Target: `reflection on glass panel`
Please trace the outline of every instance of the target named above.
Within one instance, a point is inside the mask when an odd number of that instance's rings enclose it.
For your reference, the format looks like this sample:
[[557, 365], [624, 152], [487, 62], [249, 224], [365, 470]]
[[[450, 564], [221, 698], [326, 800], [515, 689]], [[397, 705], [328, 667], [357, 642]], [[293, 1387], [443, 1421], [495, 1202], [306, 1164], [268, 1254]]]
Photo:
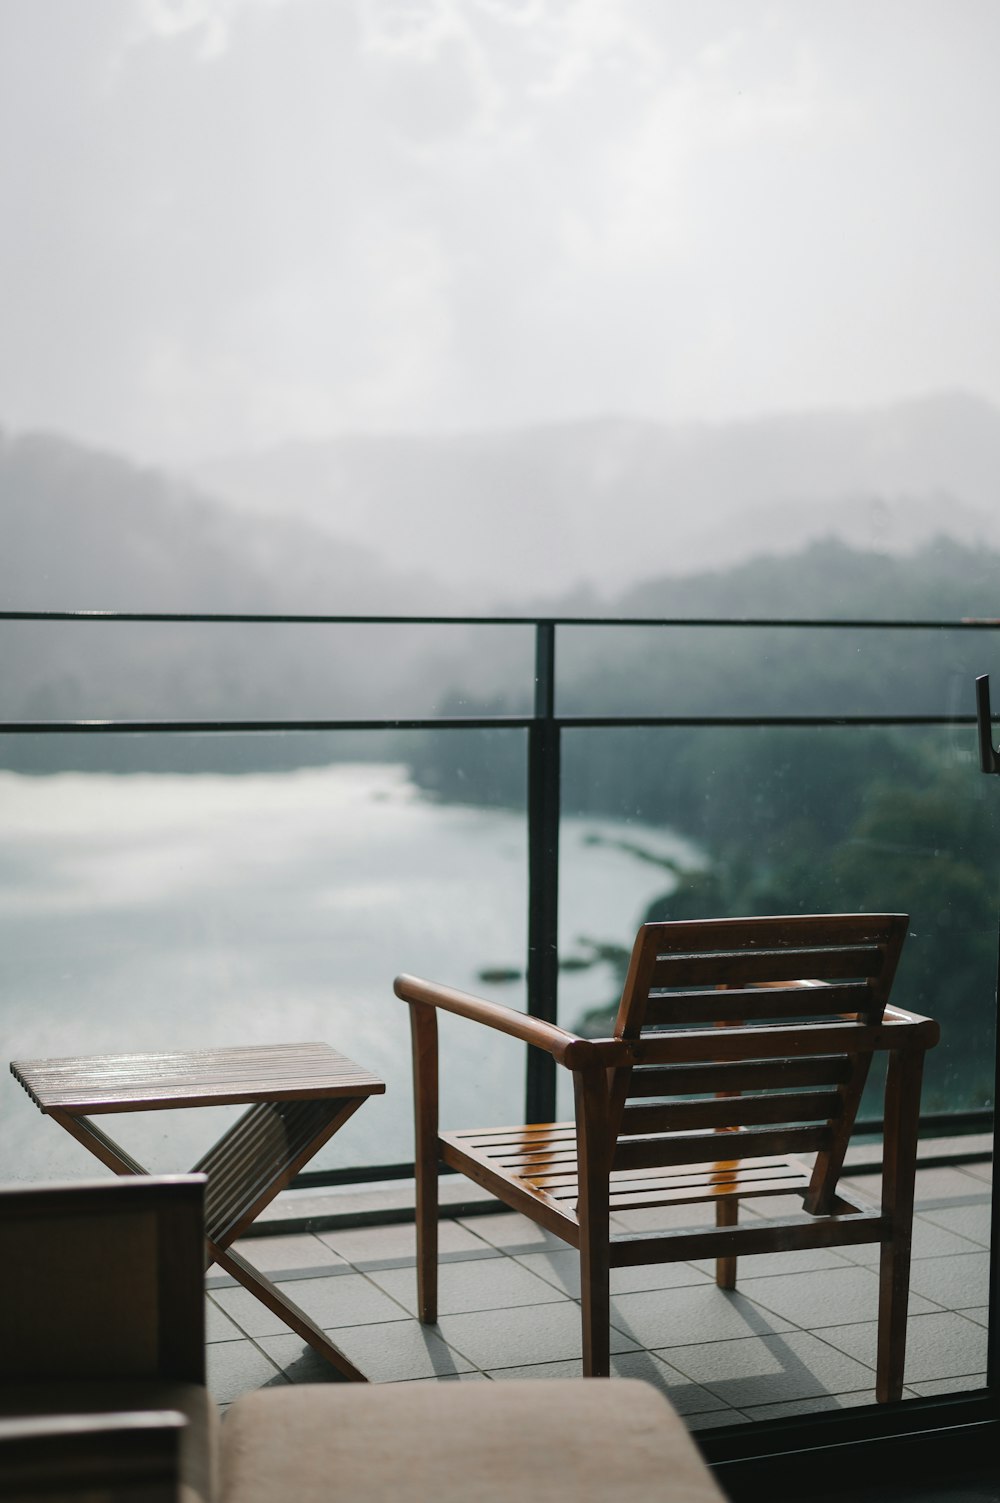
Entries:
[[[996, 966], [997, 876], [1000, 869], [1000, 798], [996, 787], [977, 773], [971, 729], [765, 728], [748, 729], [588, 730], [567, 735], [564, 759], [565, 809], [627, 820], [630, 834], [616, 846], [638, 868], [661, 873], [656, 893], [615, 931], [609, 924], [595, 937], [618, 968], [642, 919], [796, 912], [904, 911], [912, 917], [895, 993], [900, 1004], [939, 1019], [943, 1041], [929, 1058], [923, 1101], [925, 1113], [980, 1111], [992, 1105], [992, 1038]], [[621, 980], [605, 974], [590, 987], [589, 1007], [606, 1009]], [[574, 1027], [588, 1011], [582, 1000], [562, 998], [561, 1018]], [[572, 945], [572, 914], [562, 907], [562, 943]], [[671, 837], [685, 841], [684, 852], [669, 849]]]
[[[391, 990], [394, 974], [406, 969], [523, 1005], [523, 987], [502, 985], [505, 967], [522, 968], [525, 951], [526, 832], [523, 810], [430, 798], [411, 776], [438, 761], [460, 771], [463, 757], [435, 746], [446, 737], [417, 734], [382, 738], [383, 761], [370, 761], [370, 741], [353, 736], [82, 737], [91, 771], [79, 772], [73, 743], [43, 737], [49, 773], [0, 772], [0, 847], [3, 851], [0, 927], [8, 1059], [320, 1039], [385, 1077], [388, 1092], [365, 1107], [312, 1166], [385, 1162], [412, 1157], [408, 1015]], [[470, 1029], [443, 1029], [444, 1109], [452, 1121], [506, 1120], [523, 1109], [523, 1056], [516, 1045], [493, 1056]], [[2, 1095], [4, 1178], [91, 1174], [94, 1163], [10, 1084]], [[213, 1136], [202, 1113], [123, 1118], [122, 1140], [142, 1163], [165, 1169], [187, 1168]], [[520, 766], [523, 791], [523, 732], [463, 733], [466, 756]], [[7, 737], [1, 750], [15, 754], [24, 765], [27, 738]], [[115, 771], [92, 769], [102, 745]]]
[[[993, 652], [993, 638], [979, 631], [954, 629], [747, 628], [737, 625], [716, 627], [572, 627], [560, 632], [560, 713], [633, 716], [900, 715], [972, 714], [974, 707], [973, 681]], [[832, 611], [810, 602], [808, 564], [800, 561], [800, 595], [795, 604], [770, 605], [776, 615], [837, 615], [845, 606], [839, 597]], [[748, 610], [757, 615], [768, 614], [770, 597], [762, 579]], [[874, 581], [858, 615], [876, 615], [880, 597]], [[710, 603], [691, 592], [687, 614], [713, 614]], [[726, 601], [719, 614], [739, 614], [747, 606]], [[910, 596], [901, 602], [901, 615], [909, 614]], [[730, 576], [720, 576], [724, 588], [733, 588]], [[950, 600], [946, 611], [958, 614]], [[920, 594], [921, 615], [927, 614]]]
[[[486, 706], [495, 711], [517, 699], [514, 686], [529, 684], [534, 644], [531, 628], [406, 623], [170, 622], [58, 621], [2, 622], [5, 672], [0, 689], [0, 719], [17, 720], [84, 718], [174, 719], [336, 719], [475, 714]], [[476, 686], [474, 693], [456, 691], [456, 684]], [[109, 757], [106, 745], [95, 757]]]
[[[914, 731], [853, 728], [759, 729], [582, 730], [565, 734], [563, 806], [592, 825], [609, 881], [613, 862], [656, 875], [656, 892], [625, 914], [589, 915], [584, 943], [574, 906], [564, 898], [583, 879], [565, 842], [560, 946], [577, 969], [560, 996], [560, 1021], [569, 1028], [608, 1033], [636, 926], [646, 919], [879, 910], [908, 912], [912, 920], [893, 996], [900, 1005], [938, 1019], [942, 1042], [928, 1057], [923, 1096], [926, 1165], [917, 1171], [906, 1395], [973, 1389], [985, 1385], [991, 1174], [988, 1110], [992, 1106], [1000, 812], [1000, 788], [979, 774], [969, 727]], [[740, 1260], [737, 1287], [745, 1301], [740, 1319], [720, 1308], [721, 1291], [679, 1287], [660, 1295], [680, 1336], [659, 1355], [747, 1416], [757, 1419], [859, 1402], [874, 1367], [879, 1251], [874, 1245]], [[876, 1205], [880, 1194], [880, 1140], [861, 1133], [844, 1177]], [[626, 1230], [656, 1231], [658, 1211], [617, 1216]], [[882, 1076], [871, 1081], [860, 1115], [881, 1116]], [[732, 1323], [731, 1340], [705, 1340], [706, 1321]], [[602, 821], [618, 822], [627, 833], [615, 841], [601, 831]], [[741, 1220], [767, 1213], [761, 1203], [742, 1203]], [[689, 1279], [711, 1278], [711, 1265], [695, 1264]], [[701, 1326], [684, 1326], [701, 1297]], [[572, 1115], [571, 1097], [562, 1089], [559, 1114]], [[636, 1321], [650, 1313], [631, 1295]], [[959, 1120], [960, 1113], [980, 1113], [979, 1123]], [[687, 1225], [700, 1220], [689, 1206]], [[740, 1354], [725, 1349], [744, 1340]]]

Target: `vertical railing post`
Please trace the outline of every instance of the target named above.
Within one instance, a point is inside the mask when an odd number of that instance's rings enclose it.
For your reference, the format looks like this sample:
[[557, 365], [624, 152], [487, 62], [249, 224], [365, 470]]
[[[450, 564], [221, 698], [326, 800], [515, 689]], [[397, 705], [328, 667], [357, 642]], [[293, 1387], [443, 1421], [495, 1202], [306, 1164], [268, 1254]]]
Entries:
[[[988, 1298], [987, 1387], [993, 1389], [1000, 1385], [1000, 1289], [1000, 1165], [996, 1149], [996, 1126], [994, 1125], [992, 1164], [992, 1192]], [[1000, 1096], [1000, 947], [998, 947], [997, 974], [997, 990], [995, 994], [994, 1023], [994, 1112]]]
[[[994, 1127], [988, 1305], [987, 1364], [987, 1388], [994, 1389], [1000, 1384], [1000, 1311], [997, 1307], [1000, 1299], [1000, 1165], [996, 1151], [996, 1126], [994, 1117]], [[993, 726], [988, 675], [980, 675], [975, 679], [976, 709], [981, 772], [988, 774], [1000, 774], [1000, 758], [993, 743]], [[1000, 1096], [1000, 948], [998, 948], [994, 1017], [994, 1112]]]
[[[555, 623], [538, 621], [535, 628], [536, 642], [534, 720], [528, 730], [528, 926], [527, 1007], [529, 1014], [557, 1022], [558, 943], [558, 885], [560, 797], [560, 729], [555, 720]], [[552, 1058], [538, 1049], [527, 1050], [526, 1122], [552, 1121], [556, 1115], [555, 1065]]]

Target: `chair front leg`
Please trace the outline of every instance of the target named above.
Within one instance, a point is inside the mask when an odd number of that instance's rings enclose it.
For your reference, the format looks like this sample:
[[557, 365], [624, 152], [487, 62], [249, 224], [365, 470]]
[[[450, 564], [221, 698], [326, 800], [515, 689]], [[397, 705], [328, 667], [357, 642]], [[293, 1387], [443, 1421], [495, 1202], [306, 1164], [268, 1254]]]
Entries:
[[578, 1219], [579, 1223], [583, 1357], [584, 1377], [605, 1377], [610, 1375], [610, 1263], [609, 1182], [612, 1147], [610, 1136], [607, 1073], [602, 1067], [574, 1071], [576, 1106], [578, 1171]]
[[416, 1235], [418, 1311], [421, 1322], [433, 1324], [437, 1321], [438, 1247], [438, 1169], [439, 1155], [438, 1132], [438, 1071], [437, 1016], [433, 1007], [418, 1003], [410, 1003], [415, 1125]]

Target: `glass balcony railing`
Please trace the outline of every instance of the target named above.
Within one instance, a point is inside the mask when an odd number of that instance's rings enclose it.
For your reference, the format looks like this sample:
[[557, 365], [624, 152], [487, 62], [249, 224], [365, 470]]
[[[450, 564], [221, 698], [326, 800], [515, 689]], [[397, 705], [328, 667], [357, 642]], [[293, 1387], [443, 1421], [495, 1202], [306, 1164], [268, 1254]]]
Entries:
[[[323, 1150], [298, 1183], [311, 1185], [407, 1176], [413, 1157], [408, 1015], [391, 990], [397, 971], [425, 974], [594, 1035], [607, 1032], [634, 930], [645, 918], [884, 909], [912, 915], [895, 998], [939, 1020], [943, 1041], [930, 1057], [923, 1098], [924, 1132], [942, 1138], [993, 1131], [1000, 788], [979, 773], [973, 678], [990, 667], [997, 623], [911, 622], [187, 617], [67, 613], [3, 614], [8, 673], [0, 695], [0, 946], [8, 1058], [324, 1039], [385, 1077], [388, 1093]], [[925, 1337], [966, 1343], [953, 1365], [979, 1393], [986, 1261], [979, 1204], [941, 1210], [931, 1168], [915, 1256], [913, 1352]], [[549, 1058], [447, 1017], [442, 1020], [442, 1122], [481, 1125], [568, 1115], [572, 1104]], [[93, 1171], [65, 1133], [46, 1131], [26, 1096], [12, 1085], [0, 1098], [5, 1177], [76, 1177]], [[172, 1170], [195, 1159], [221, 1128], [202, 1111], [119, 1118], [121, 1142], [150, 1169]], [[851, 1339], [865, 1327], [877, 1279], [872, 1268], [843, 1261], [785, 1269], [782, 1298], [822, 1279]], [[837, 1344], [818, 1316], [802, 1330], [818, 1373]], [[763, 1329], [771, 1329], [776, 1282], [760, 1279]], [[906, 1396], [957, 1398], [936, 1376]], [[947, 1261], [968, 1287], [934, 1293]], [[861, 1114], [877, 1127], [880, 1081], [873, 1082]]]
[[[390, 985], [397, 970], [424, 973], [592, 1033], [607, 1030], [630, 940], [644, 917], [889, 908], [911, 913], [911, 931], [896, 994], [943, 1026], [923, 1093], [929, 1130], [952, 1133], [992, 1123], [999, 798], [977, 769], [972, 678], [988, 666], [995, 623], [188, 617], [70, 613], [6, 613], [13, 673], [0, 725], [3, 953], [9, 1055], [25, 1057], [321, 1036], [385, 1075], [388, 1096], [311, 1167], [314, 1181], [360, 1166], [366, 1174], [397, 1173], [412, 1159], [407, 1018]], [[444, 1117], [448, 1120], [548, 1119], [570, 1107], [548, 1058], [495, 1046], [453, 1020], [445, 1023]], [[41, 1133], [28, 1103], [6, 1092], [3, 1125], [11, 1173], [83, 1172], [74, 1145]], [[136, 1118], [136, 1155], [156, 1163], [162, 1120]], [[376, 706], [371, 695], [399, 657], [398, 700]], [[27, 718], [23, 707], [44, 702], [48, 714]], [[864, 1111], [878, 1116], [877, 1081]]]

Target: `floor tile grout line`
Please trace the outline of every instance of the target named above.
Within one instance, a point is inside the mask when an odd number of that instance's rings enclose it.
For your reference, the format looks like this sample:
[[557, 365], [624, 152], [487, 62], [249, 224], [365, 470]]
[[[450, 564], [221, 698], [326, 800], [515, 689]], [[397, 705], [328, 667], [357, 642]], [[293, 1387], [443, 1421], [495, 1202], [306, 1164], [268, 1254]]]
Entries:
[[[529, 1274], [552, 1293], [553, 1298], [531, 1301], [524, 1305], [506, 1305], [450, 1312], [460, 1316], [496, 1314], [505, 1309], [531, 1310], [535, 1305], [550, 1307], [569, 1303], [579, 1307], [579, 1298], [571, 1294], [544, 1260], [545, 1256], [573, 1251], [566, 1243], [552, 1241], [517, 1243], [504, 1247], [490, 1242], [470, 1226], [462, 1227], [480, 1246], [456, 1250], [447, 1262], [460, 1268], [469, 1263], [504, 1258], [507, 1264]], [[416, 1318], [397, 1296], [377, 1282], [372, 1274], [415, 1268], [413, 1257], [382, 1260], [371, 1258], [354, 1263], [317, 1235], [309, 1233], [310, 1238], [342, 1260], [338, 1263], [269, 1271], [267, 1275], [275, 1281], [323, 1280], [351, 1273], [357, 1274], [401, 1312], [399, 1320], [365, 1322], [358, 1329], [379, 1325], [393, 1325]], [[803, 1325], [769, 1306], [767, 1302], [767, 1279], [773, 1277], [776, 1281], [825, 1271], [805, 1269], [795, 1273], [768, 1273], [766, 1268], [749, 1276], [761, 1282], [752, 1296], [738, 1290], [748, 1303], [766, 1316], [774, 1316], [788, 1324], [785, 1331], [763, 1331], [736, 1338], [717, 1336], [716, 1340], [762, 1340], [772, 1336], [778, 1339], [793, 1333], [813, 1335], [824, 1347], [870, 1371], [874, 1371], [872, 1365], [851, 1352], [845, 1352], [823, 1335], [846, 1327], [875, 1324], [872, 1318], [844, 1321], [828, 1326]], [[960, 1232], [938, 1222], [923, 1219], [920, 1212], [940, 1213], [989, 1204], [989, 1194], [977, 1194], [971, 1196], [945, 1197], [920, 1203], [916, 1218], [929, 1228], [949, 1232], [965, 1245], [957, 1251], [930, 1251], [914, 1260], [914, 1264], [941, 1265], [941, 1260], [989, 1252], [986, 1248], [964, 1230]], [[238, 1340], [246, 1340], [283, 1382], [294, 1381], [262, 1345], [261, 1340], [244, 1329], [215, 1296], [222, 1291], [220, 1287], [206, 1287], [206, 1299], [235, 1333], [228, 1339], [219, 1339], [209, 1344], [221, 1348]], [[690, 1383], [696, 1382], [669, 1361], [673, 1347], [649, 1348], [632, 1329], [633, 1321], [612, 1320], [612, 1329], [630, 1343], [636, 1342], [635, 1354], [649, 1353]], [[965, 1311], [981, 1308], [981, 1303], [969, 1303], [959, 1308], [922, 1294], [922, 1299], [933, 1308], [924, 1310], [923, 1316], [957, 1314], [970, 1331], [983, 1329], [980, 1323], [966, 1315]], [[710, 1287], [711, 1278], [689, 1263], [682, 1265], [699, 1281], [686, 1285], [670, 1285], [662, 1290], [625, 1290], [619, 1295], [659, 1293], [668, 1296], [676, 1291]], [[461, 1348], [445, 1340], [439, 1322], [433, 1329], [447, 1351], [469, 1367], [471, 1375], [490, 1381], [490, 1371], [472, 1360]], [[875, 1269], [871, 1264], [837, 1256], [838, 1267], [858, 1267], [877, 1279]], [[722, 1396], [706, 1389], [732, 1413], [733, 1421], [754, 1421], [735, 1405], [729, 1404]], [[538, 1256], [539, 1266], [525, 1265], [522, 1259]], [[719, 1414], [718, 1409], [701, 1412]], [[333, 1326], [330, 1331], [347, 1329]]]
[[[825, 1330], [833, 1330], [852, 1326], [874, 1323], [870, 1316], [857, 1321], [840, 1321], [830, 1325], [821, 1327], [812, 1325], [805, 1326], [788, 1316], [782, 1315], [780, 1311], [774, 1310], [753, 1296], [737, 1290], [748, 1303], [755, 1306], [766, 1316], [774, 1316], [788, 1322], [790, 1329], [807, 1334], [815, 1334], [820, 1340], [824, 1339], [820, 1333]], [[579, 1308], [580, 1300], [578, 1296], [574, 1296], [542, 1275], [537, 1275], [541, 1281], [546, 1283], [560, 1296], [558, 1300], [529, 1302], [523, 1305], [487, 1306], [446, 1313], [457, 1315], [491, 1314], [500, 1309], [531, 1309], [535, 1304], [546, 1305], [564, 1303], [572, 1303]], [[349, 1271], [355, 1272], [366, 1279], [377, 1292], [385, 1296], [403, 1312], [401, 1319], [419, 1319], [416, 1315], [374, 1280], [368, 1279], [366, 1272], [355, 1265], [349, 1265]], [[670, 1348], [648, 1348], [642, 1346], [639, 1336], [633, 1329], [625, 1329], [622, 1323], [616, 1324], [612, 1319], [612, 1328], [625, 1339], [637, 1342], [640, 1350], [659, 1352], [672, 1350]], [[716, 1337], [709, 1340], [753, 1340], [772, 1335], [780, 1336], [786, 1332], [772, 1330], [751, 1333], [744, 1337]], [[938, 1304], [928, 1296], [920, 1296], [936, 1308], [923, 1314], [943, 1314], [952, 1313], [961, 1314], [961, 1311], [951, 1306]], [[228, 1311], [217, 1305], [222, 1312], [247, 1339], [255, 1340]], [[640, 1293], [670, 1293], [675, 1288], [701, 1288], [706, 1286], [700, 1284], [673, 1286], [661, 1291], [654, 1290], [644, 1291], [625, 1291]], [[845, 1264], [845, 1267], [856, 1267], [870, 1273], [873, 1279], [878, 1278], [867, 1265]], [[375, 1321], [362, 1323], [368, 1325], [394, 1324], [395, 1321]], [[346, 1329], [346, 1326], [332, 1326], [325, 1328], [330, 1332]], [[825, 1345], [836, 1351], [841, 1351], [832, 1342], [824, 1340]], [[520, 1265], [515, 1257], [508, 1257], [510, 1262]], [[464, 1360], [472, 1361], [466, 1354], [459, 1352]], [[977, 1327], [978, 1323], [974, 1321], [967, 1321], [971, 1326]], [[978, 1308], [978, 1306], [969, 1306], [968, 1308]], [[444, 1340], [439, 1331], [439, 1338]]]

